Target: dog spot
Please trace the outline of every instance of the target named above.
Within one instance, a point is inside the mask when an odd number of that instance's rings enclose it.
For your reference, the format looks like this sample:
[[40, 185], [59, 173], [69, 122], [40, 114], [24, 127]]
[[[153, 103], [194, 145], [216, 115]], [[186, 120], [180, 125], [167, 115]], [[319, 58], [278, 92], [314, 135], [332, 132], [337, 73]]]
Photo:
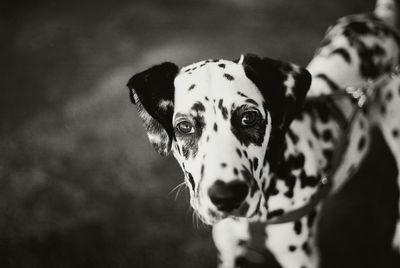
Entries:
[[225, 168], [226, 166], [227, 168], [227, 163], [223, 162], [222, 164], [221, 162], [221, 167]]
[[291, 139], [294, 145], [296, 145], [298, 143], [299, 139], [299, 137], [294, 133], [292, 129], [289, 128], [288, 131], [289, 138]]
[[300, 220], [297, 220], [294, 224], [294, 230], [297, 235], [300, 235], [302, 231], [302, 224]]
[[291, 253], [292, 252], [296, 251], [297, 247], [293, 245], [289, 245], [288, 249]]
[[393, 129], [392, 131], [392, 135], [394, 138], [398, 138], [399, 136], [399, 129]]
[[386, 106], [383, 104], [382, 104], [379, 110], [382, 115], [385, 115], [386, 113]]
[[328, 123], [331, 116], [332, 112], [327, 104], [322, 102], [314, 105], [313, 106], [313, 112], [320, 118], [323, 123]]
[[[264, 190], [269, 190], [267, 189], [266, 188], [266, 181], [267, 180], [263, 179], [261, 185], [261, 189]], [[265, 192], [266, 195], [269, 195], [267, 194], [269, 193]]]
[[314, 222], [316, 218], [317, 213], [315, 209], [313, 209], [307, 217], [307, 224], [308, 228], [311, 228], [312, 227]]
[[226, 78], [226, 79], [230, 81], [234, 80], [234, 77], [231, 75], [226, 73], [225, 72], [223, 76]]
[[288, 188], [288, 189], [284, 194], [285, 196], [289, 198], [293, 198], [294, 194], [294, 189], [296, 182], [296, 177], [290, 174], [284, 179], [285, 184]]
[[296, 155], [289, 155], [289, 156], [287, 160], [287, 167], [292, 170], [296, 169], [300, 169], [304, 167], [305, 161], [305, 157], [303, 153], [300, 153]]
[[249, 202], [244, 202], [241, 206], [239, 210], [240, 210], [239, 213], [243, 215], [247, 213], [250, 207], [251, 206], [247, 203]]
[[219, 67], [223, 69], [225, 68], [225, 64], [221, 63], [222, 64], [218, 64], [218, 68]]
[[[269, 196], [274, 196], [278, 194], [279, 192], [279, 191], [276, 186], [276, 178], [274, 177], [272, 177], [268, 187], [266, 191], [266, 195]], [[261, 187], [264, 189], [265, 186]]]
[[204, 172], [204, 164], [202, 164], [201, 167], [201, 173], [200, 171], [201, 175], [201, 178], [203, 178]]
[[303, 170], [300, 175], [300, 187], [302, 188], [309, 187], [313, 187], [317, 186], [320, 182], [320, 177], [318, 176], [311, 176], [313, 175], [308, 176], [305, 172], [304, 170]]
[[272, 219], [272, 218], [280, 216], [284, 214], [284, 210], [282, 209], [276, 209], [278, 210], [274, 210], [268, 213], [267, 217], [268, 219]]
[[239, 148], [236, 148], [236, 151], [239, 157], [242, 158], [242, 154]]
[[257, 170], [258, 166], [258, 158], [256, 157], [255, 156], [253, 160], [254, 170]]
[[358, 54], [361, 60], [360, 68], [360, 72], [363, 77], [368, 78], [376, 78], [379, 74], [383, 72], [385, 67], [381, 64], [376, 63], [384, 57], [386, 53], [384, 49], [380, 45], [376, 45], [369, 47], [364, 43], [358, 40], [352, 39], [354, 44], [357, 48]]
[[239, 173], [237, 168], [233, 168], [234, 175], [236, 175], [236, 177]]
[[325, 129], [322, 134], [323, 140], [326, 142], [330, 141], [332, 138], [333, 137], [332, 134], [331, 130], [327, 129]]
[[309, 147], [312, 149], [313, 149], [314, 145], [313, 146], [313, 141], [309, 139], [308, 142]]
[[209, 134], [208, 136], [207, 134], [206, 141], [207, 142], [208, 142], [210, 138]]
[[196, 85], [194, 84], [192, 84], [188, 89], [188, 91], [190, 91], [194, 89]]
[[320, 134], [317, 129], [314, 123], [313, 125], [312, 123], [311, 127], [311, 131], [314, 136], [318, 139], [320, 138]]
[[248, 96], [243, 93], [239, 91], [238, 90], [237, 94], [243, 97], [248, 98]]
[[329, 54], [334, 55], [338, 55], [342, 57], [344, 61], [350, 64], [351, 62], [351, 57], [349, 52], [344, 48], [337, 48], [335, 49]]
[[243, 239], [239, 239], [238, 241], [238, 245], [243, 247], [247, 245], [249, 243], [247, 241]]
[[341, 88], [338, 85], [325, 74], [320, 73], [315, 76], [315, 78], [318, 78], [324, 81], [332, 91], [337, 91]]
[[216, 133], [218, 131], [218, 127], [216, 123], [214, 123], [213, 128]]
[[248, 103], [252, 104], [256, 106], [258, 106], [257, 102], [252, 99], [249, 99], [249, 98], [244, 101], [247, 103]]
[[188, 179], [193, 191], [195, 191], [195, 183], [192, 175], [190, 175], [192, 174], [188, 172], [187, 175], [188, 173]]
[[205, 97], [205, 100], [208, 101], [209, 101], [209, 99], [206, 95]]
[[358, 144], [358, 151], [362, 151], [364, 149], [366, 142], [366, 137], [364, 136], [362, 136], [359, 141]]
[[253, 177], [249, 170], [244, 166], [242, 164], [243, 169], [241, 170], [240, 171], [244, 179], [249, 183], [251, 183], [253, 181]]
[[223, 106], [223, 101], [221, 98], [218, 103], [218, 107], [221, 111], [224, 119], [226, 120], [228, 117], [228, 112], [227, 108]]
[[250, 196], [253, 197], [257, 191], [258, 190], [258, 186], [257, 182], [253, 179], [251, 179], [250, 184]]
[[181, 151], [178, 145], [176, 143], [175, 149], [177, 150], [178, 154], [181, 154]]
[[197, 113], [200, 112], [204, 112], [205, 110], [205, 109], [204, 105], [200, 102], [196, 102], [191, 108], [193, 110], [197, 112]]
[[393, 99], [393, 94], [390, 90], [389, 93], [388, 91], [385, 97], [386, 101], [389, 102]]
[[243, 150], [243, 155], [244, 153], [245, 158], [248, 158], [248, 155], [246, 150]]

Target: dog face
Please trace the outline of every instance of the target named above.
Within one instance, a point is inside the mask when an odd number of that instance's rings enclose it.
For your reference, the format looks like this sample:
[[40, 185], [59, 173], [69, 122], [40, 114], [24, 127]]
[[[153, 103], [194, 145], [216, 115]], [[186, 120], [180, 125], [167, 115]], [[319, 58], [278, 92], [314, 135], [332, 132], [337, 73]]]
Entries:
[[171, 150], [185, 174], [185, 181], [190, 190], [191, 204], [198, 215], [205, 223], [212, 224], [226, 217], [251, 217], [257, 213], [262, 197], [262, 190], [268, 182], [268, 176], [264, 169], [269, 167], [268, 163], [273, 159], [285, 131], [301, 106], [310, 84], [311, 77], [306, 70], [294, 65], [252, 55], [246, 55], [236, 62], [223, 60], [210, 60], [197, 63], [180, 69], [172, 63], [165, 63], [153, 67], [132, 77], [128, 83], [132, 100], [137, 106], [151, 142], [160, 154], [167, 155]]

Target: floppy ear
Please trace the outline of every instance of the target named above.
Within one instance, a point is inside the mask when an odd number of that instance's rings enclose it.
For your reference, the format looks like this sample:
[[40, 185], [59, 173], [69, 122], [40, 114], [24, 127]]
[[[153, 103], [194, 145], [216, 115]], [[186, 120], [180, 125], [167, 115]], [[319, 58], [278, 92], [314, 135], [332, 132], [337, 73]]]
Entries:
[[240, 61], [244, 68], [246, 75], [258, 88], [261, 92], [266, 102], [267, 108], [271, 114], [273, 128], [283, 131], [286, 130], [302, 107], [311, 83], [311, 76], [307, 70], [294, 64], [279, 61], [268, 58], [261, 58], [252, 54], [246, 54]]
[[154, 66], [140, 73], [135, 74], [128, 82], [127, 85], [130, 90], [131, 101], [136, 105], [139, 115], [143, 122], [147, 132], [150, 141], [158, 153], [164, 156], [170, 152], [173, 135], [172, 119], [174, 108], [174, 81], [179, 69], [174, 63], [166, 62], [159, 65]]

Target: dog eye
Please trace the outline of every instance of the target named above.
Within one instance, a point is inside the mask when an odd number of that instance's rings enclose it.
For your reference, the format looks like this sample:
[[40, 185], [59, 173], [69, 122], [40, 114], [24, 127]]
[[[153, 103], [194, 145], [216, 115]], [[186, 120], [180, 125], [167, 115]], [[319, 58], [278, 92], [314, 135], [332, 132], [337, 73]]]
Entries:
[[259, 117], [259, 113], [256, 111], [247, 111], [243, 113], [241, 117], [241, 125], [247, 127], [253, 126], [256, 122], [257, 123]]
[[192, 124], [188, 121], [183, 121], [179, 123], [178, 123], [176, 127], [179, 132], [183, 134], [187, 134], [195, 132], [194, 131]]

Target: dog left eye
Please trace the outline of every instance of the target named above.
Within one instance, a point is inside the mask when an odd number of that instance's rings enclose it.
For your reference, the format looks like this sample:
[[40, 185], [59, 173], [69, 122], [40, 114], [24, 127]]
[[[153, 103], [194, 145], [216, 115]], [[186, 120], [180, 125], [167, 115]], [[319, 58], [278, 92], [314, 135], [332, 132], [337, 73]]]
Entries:
[[180, 132], [184, 134], [194, 133], [192, 124], [188, 121], [183, 121], [179, 123], [178, 123], [176, 127], [178, 130]]
[[256, 111], [247, 111], [243, 113], [241, 117], [241, 125], [247, 127], [252, 126], [256, 123], [257, 123], [259, 117], [259, 113]]

